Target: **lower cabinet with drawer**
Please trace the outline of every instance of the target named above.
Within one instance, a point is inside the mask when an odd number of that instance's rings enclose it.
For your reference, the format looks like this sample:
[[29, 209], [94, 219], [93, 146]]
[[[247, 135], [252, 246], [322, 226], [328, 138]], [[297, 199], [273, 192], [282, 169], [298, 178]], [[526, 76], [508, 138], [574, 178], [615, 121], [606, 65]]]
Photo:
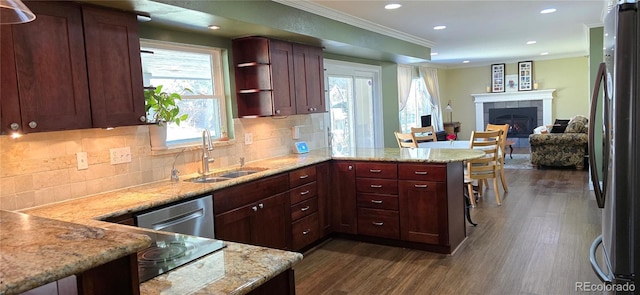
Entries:
[[287, 233], [290, 229], [288, 198], [288, 177], [286, 173], [238, 185], [214, 192], [215, 235], [219, 239], [268, 247], [283, 249], [288, 249], [289, 237]]
[[397, 163], [362, 162], [356, 163], [356, 189], [358, 229], [358, 235], [362, 235], [376, 237], [392, 239], [400, 239], [400, 234], [398, 196]]
[[289, 172], [289, 179], [290, 189], [289, 194], [291, 218], [291, 236], [292, 243], [291, 248], [294, 250], [300, 250], [321, 238], [318, 209], [319, 199], [316, 166], [309, 166]]

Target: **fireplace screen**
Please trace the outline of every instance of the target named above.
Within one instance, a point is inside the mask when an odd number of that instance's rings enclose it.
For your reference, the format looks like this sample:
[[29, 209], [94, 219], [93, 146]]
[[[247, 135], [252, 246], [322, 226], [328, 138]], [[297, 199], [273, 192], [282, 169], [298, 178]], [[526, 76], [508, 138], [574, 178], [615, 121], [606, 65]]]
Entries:
[[533, 131], [533, 129], [537, 127], [537, 107], [522, 107], [520, 108], [499, 108], [489, 109], [489, 123], [494, 124], [509, 124], [510, 126], [508, 134], [508, 137], [523, 138], [527, 138]]

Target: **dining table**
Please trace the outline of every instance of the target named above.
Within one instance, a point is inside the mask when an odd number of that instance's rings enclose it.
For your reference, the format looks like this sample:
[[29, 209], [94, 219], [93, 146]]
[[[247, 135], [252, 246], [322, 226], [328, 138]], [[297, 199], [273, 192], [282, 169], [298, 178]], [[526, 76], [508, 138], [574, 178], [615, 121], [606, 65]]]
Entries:
[[418, 147], [421, 148], [431, 148], [450, 149], [454, 148], [463, 149], [470, 149], [470, 141], [466, 140], [454, 140], [450, 141], [449, 140], [445, 141], [436, 141], [418, 142]]

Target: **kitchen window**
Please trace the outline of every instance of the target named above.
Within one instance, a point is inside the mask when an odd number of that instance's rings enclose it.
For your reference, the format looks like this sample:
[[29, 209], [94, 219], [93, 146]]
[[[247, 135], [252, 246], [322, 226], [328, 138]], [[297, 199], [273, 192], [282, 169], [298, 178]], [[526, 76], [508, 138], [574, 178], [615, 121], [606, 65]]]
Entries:
[[[183, 145], [200, 142], [203, 129], [209, 129], [212, 138], [220, 138], [228, 129], [226, 125], [226, 113], [222, 65], [221, 49], [208, 47], [147, 40], [141, 40], [141, 54], [144, 82], [144, 86], [163, 86], [163, 91], [180, 93], [183, 99], [177, 103], [181, 112], [188, 114], [188, 118], [179, 125], [173, 123], [168, 125], [167, 142], [169, 146]], [[184, 89], [191, 89], [190, 93]]]

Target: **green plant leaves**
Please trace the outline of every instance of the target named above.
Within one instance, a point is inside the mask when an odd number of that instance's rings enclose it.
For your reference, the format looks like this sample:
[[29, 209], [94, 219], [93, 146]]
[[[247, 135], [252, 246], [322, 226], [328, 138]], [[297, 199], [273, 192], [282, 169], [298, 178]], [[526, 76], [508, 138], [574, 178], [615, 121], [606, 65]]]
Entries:
[[[164, 123], [175, 123], [180, 126], [180, 122], [184, 121], [188, 118], [188, 114], [184, 114], [180, 115], [180, 110], [176, 103], [182, 99], [180, 94], [176, 93], [167, 93], [162, 91], [162, 84], [152, 89], [146, 89], [144, 93], [145, 99], [145, 109], [149, 117], [152, 118], [153, 123], [160, 125], [164, 125]], [[190, 93], [192, 92], [190, 89], [186, 88], [184, 90]]]

